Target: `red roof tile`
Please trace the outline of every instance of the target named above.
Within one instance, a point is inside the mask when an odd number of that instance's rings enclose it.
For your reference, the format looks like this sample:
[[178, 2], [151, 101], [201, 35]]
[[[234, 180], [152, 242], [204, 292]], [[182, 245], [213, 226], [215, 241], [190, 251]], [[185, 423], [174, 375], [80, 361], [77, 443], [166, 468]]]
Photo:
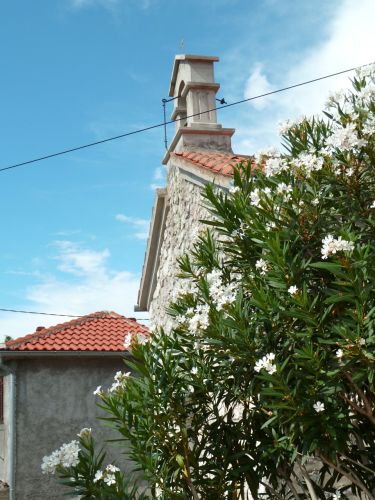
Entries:
[[102, 351], [125, 352], [124, 341], [125, 335], [129, 333], [136, 335], [140, 334], [148, 336], [149, 334], [147, 327], [137, 322], [136, 320], [124, 317], [114, 312], [101, 311], [85, 316], [54, 326], [42, 329], [38, 328], [34, 333], [6, 342], [6, 350], [19, 351]]
[[172, 152], [171, 154], [177, 158], [181, 158], [191, 163], [215, 173], [230, 177], [233, 173], [233, 168], [242, 161], [248, 161], [253, 159], [249, 156], [243, 155], [235, 155], [230, 153], [214, 152], [216, 151], [208, 152], [186, 151], [182, 151], [180, 152]]

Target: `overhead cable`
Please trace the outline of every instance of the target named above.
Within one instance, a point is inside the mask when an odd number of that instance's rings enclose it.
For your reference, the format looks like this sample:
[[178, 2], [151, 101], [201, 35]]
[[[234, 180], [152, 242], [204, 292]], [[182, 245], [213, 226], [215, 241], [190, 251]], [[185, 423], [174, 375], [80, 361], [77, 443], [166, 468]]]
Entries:
[[[1, 313], [2, 312], [19, 313], [26, 314], [39, 315], [52, 316], [56, 316], [74, 318], [80, 318], [84, 317], [86, 318], [91, 317], [96, 318], [99, 317], [95, 314], [89, 315], [91, 314], [85, 315], [75, 315], [65, 314], [55, 313], [51, 313], [36, 311], [32, 311], [20, 310], [12, 309], [0, 308]], [[148, 318], [134, 318], [138, 321], [147, 321], [150, 319]], [[109, 313], [107, 317], [111, 317]], [[128, 316], [123, 316], [126, 317]]]
[[289, 90], [306, 85], [354, 71], [364, 67], [371, 65], [375, 63], [369, 63], [362, 65], [326, 75], [268, 92], [255, 96], [236, 101], [232, 103], [226, 104], [200, 112], [189, 115], [185, 117], [167, 121], [142, 128], [121, 134], [79, 146], [70, 148], [54, 153], [44, 155], [30, 160], [0, 168], [0, 172], [6, 171], [59, 156], [116, 140], [133, 135], [141, 133], [180, 121], [207, 113], [227, 108], [258, 99]]

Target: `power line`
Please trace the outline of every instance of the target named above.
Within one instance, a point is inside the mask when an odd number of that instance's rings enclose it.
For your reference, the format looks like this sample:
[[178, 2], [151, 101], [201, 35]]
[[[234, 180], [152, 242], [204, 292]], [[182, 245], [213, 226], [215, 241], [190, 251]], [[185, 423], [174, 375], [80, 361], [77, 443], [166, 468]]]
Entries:
[[121, 134], [97, 141], [74, 147], [19, 163], [11, 165], [6, 167], [0, 168], [0, 172], [12, 169], [34, 163], [80, 150], [106, 143], [112, 141], [158, 128], [183, 120], [211, 112], [227, 108], [275, 94], [313, 83], [354, 71], [373, 64], [373, 62], [326, 75], [268, 92], [255, 96], [237, 101], [200, 112], [189, 115], [185, 117], [167, 121]]
[[[95, 315], [72, 315], [66, 314], [52, 313], [33, 311], [20, 310], [12, 309], [0, 308], [0, 311], [3, 312], [19, 313], [26, 314], [39, 315], [52, 316], [56, 316], [74, 318], [81, 318], [83, 317], [88, 318], [92, 317], [93, 318], [97, 318], [98, 316], [94, 314]], [[134, 318], [138, 321], [147, 321], [150, 319], [148, 318]], [[109, 314], [108, 317], [112, 317]]]

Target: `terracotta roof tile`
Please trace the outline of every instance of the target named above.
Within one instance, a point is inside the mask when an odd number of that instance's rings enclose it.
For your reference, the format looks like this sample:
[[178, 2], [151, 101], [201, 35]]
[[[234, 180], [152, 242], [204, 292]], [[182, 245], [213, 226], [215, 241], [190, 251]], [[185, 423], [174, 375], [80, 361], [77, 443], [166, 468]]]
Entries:
[[216, 152], [209, 152], [185, 151], [173, 152], [172, 156], [183, 159], [198, 166], [206, 169], [212, 172], [221, 174], [229, 177], [233, 175], [233, 168], [242, 161], [253, 161], [250, 156], [242, 155], [235, 155], [230, 153]]
[[47, 328], [39, 329], [34, 333], [6, 342], [6, 350], [23, 351], [104, 351], [121, 352], [125, 351], [124, 344], [125, 335], [129, 333], [147, 335], [149, 334], [146, 326], [142, 325], [135, 320], [125, 317], [113, 312], [102, 311], [78, 318], [71, 321]]

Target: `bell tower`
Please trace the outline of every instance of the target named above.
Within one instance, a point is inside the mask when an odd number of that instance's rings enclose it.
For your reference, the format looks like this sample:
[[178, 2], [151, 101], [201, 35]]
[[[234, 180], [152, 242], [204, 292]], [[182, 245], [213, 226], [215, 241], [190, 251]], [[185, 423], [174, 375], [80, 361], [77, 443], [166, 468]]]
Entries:
[[176, 120], [175, 135], [163, 159], [163, 164], [168, 163], [171, 151], [194, 150], [212, 150], [232, 153], [231, 138], [235, 129], [224, 128], [217, 122], [216, 105], [216, 94], [220, 86], [214, 79], [214, 62], [220, 61], [218, 57], [212, 56], [186, 55], [177, 55], [174, 62], [169, 92], [169, 96], [173, 99], [174, 108], [170, 119]]

